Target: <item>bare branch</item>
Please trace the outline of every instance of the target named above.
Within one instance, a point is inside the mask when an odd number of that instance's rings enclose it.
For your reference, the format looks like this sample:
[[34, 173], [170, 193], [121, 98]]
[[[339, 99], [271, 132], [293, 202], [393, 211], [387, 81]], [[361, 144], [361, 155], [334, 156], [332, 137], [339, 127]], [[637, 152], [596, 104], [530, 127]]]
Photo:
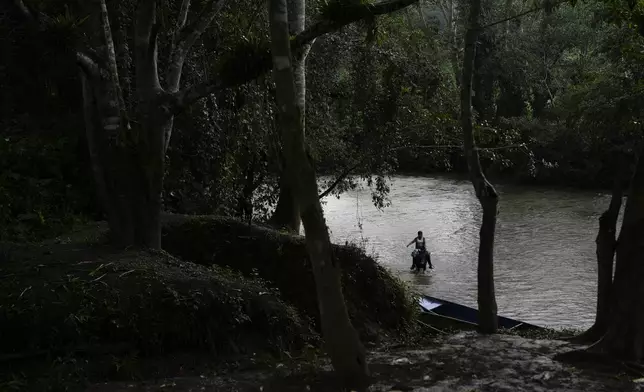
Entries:
[[158, 26], [156, 26], [156, 0], [142, 0], [139, 4], [137, 12], [135, 34], [135, 56], [136, 66], [141, 71], [137, 71], [137, 88], [140, 93], [151, 93], [160, 88], [158, 75], [157, 60], [157, 49], [156, 36], [158, 33]]
[[120, 106], [120, 110], [125, 110], [125, 103], [121, 89], [115, 48], [109, 17], [107, 6], [105, 0], [99, 0], [101, 19], [100, 17], [101, 25], [103, 30], [102, 35], [105, 42], [105, 55], [107, 63], [107, 69], [109, 73], [116, 90], [118, 101]]
[[180, 39], [181, 44], [185, 46], [188, 50], [200, 36], [204, 33], [218, 12], [222, 9], [226, 2], [226, 0], [209, 0], [195, 21], [182, 29]]
[[[231, 60], [230, 64], [225, 64], [214, 78], [175, 93], [175, 113], [179, 113], [191, 104], [204, 97], [222, 89], [242, 85], [262, 75], [271, 69], [272, 65], [271, 55], [268, 50], [264, 53], [259, 54], [253, 59], [243, 59], [243, 61], [236, 59]], [[371, 4], [359, 4], [343, 7], [344, 13], [340, 18], [332, 20], [328, 19], [322, 20], [314, 24], [295, 37], [291, 42], [291, 51], [296, 53], [321, 36], [338, 30], [350, 24], [363, 19], [395, 12], [418, 2], [420, 0], [389, 0]], [[252, 70], [243, 74], [238, 71], [235, 78], [224, 70], [237, 70], [247, 68], [252, 62]]]
[[32, 28], [35, 30], [42, 30], [47, 24], [51, 22], [51, 18], [47, 15], [31, 9], [25, 4], [23, 0], [13, 0], [13, 4], [22, 15], [30, 26]]
[[157, 51], [158, 40], [158, 36], [160, 29], [160, 24], [155, 22], [152, 26], [152, 28], [150, 34], [149, 46], [148, 51], [148, 55], [151, 57], [155, 56]]
[[[535, 12], [545, 9], [545, 2], [544, 4], [527, 10], [515, 15], [490, 23], [480, 27], [481, 30], [506, 22], [510, 21]], [[570, 0], [560, 0], [548, 5], [552, 7], [560, 5], [566, 3], [570, 2]]]
[[180, 9], [179, 13], [175, 27], [175, 30], [177, 33], [182, 30], [185, 26], [187, 22], [187, 19], [191, 1], [189, 0], [183, 0]]
[[89, 55], [84, 53], [78, 52], [76, 54], [76, 60], [78, 65], [85, 74], [90, 78], [94, 78], [99, 76], [100, 72], [99, 66], [95, 61], [91, 59]]
[[361, 164], [364, 159], [362, 160], [356, 164], [345, 169], [328, 188], [319, 195], [318, 196], [319, 200], [327, 196], [345, 179]]
[[190, 0], [183, 0], [177, 22], [177, 27], [172, 45], [169, 67], [167, 73], [167, 88], [169, 92], [176, 93], [179, 89], [184, 64], [187, 56], [192, 47], [197, 40], [206, 30], [216, 15], [222, 8], [227, 0], [209, 0], [195, 21], [186, 27], [188, 13], [190, 6]]
[[36, 19], [32, 12], [29, 9], [24, 3], [22, 0], [13, 0], [15, 6], [16, 6], [23, 16], [26, 19], [31, 23], [36, 23]]

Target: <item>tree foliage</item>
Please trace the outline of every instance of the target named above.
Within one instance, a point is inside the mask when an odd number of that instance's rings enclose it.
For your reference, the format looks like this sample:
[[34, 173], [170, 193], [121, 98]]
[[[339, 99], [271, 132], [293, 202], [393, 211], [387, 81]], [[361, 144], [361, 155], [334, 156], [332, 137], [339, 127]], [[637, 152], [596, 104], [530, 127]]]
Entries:
[[[487, 0], [483, 4], [483, 30], [477, 46], [477, 73], [474, 79], [474, 134], [485, 173], [538, 183], [572, 183], [588, 187], [610, 187], [616, 163], [611, 149], [618, 148], [634, 162], [633, 146], [641, 139], [642, 73], [641, 5], [617, 1], [588, 1], [575, 4]], [[368, 181], [378, 208], [387, 206], [388, 176], [398, 172], [430, 173], [466, 170], [458, 120], [458, 89], [467, 3], [462, 1], [428, 0], [385, 17], [369, 18], [317, 39], [307, 60], [306, 142], [317, 172], [325, 176], [318, 192], [337, 196]], [[71, 215], [95, 216], [100, 209], [94, 199], [85, 137], [78, 72], [69, 51], [91, 39], [86, 2], [24, 2], [44, 22], [33, 30], [10, 1], [1, 4], [0, 45], [5, 61], [0, 68], [2, 155], [3, 170], [0, 197], [14, 202], [2, 204], [2, 227], [21, 225], [27, 232], [46, 222], [66, 222]], [[248, 82], [222, 89], [189, 107], [175, 119], [173, 140], [168, 151], [163, 196], [164, 209], [178, 212], [226, 214], [261, 220], [268, 219], [276, 203], [281, 169], [280, 142], [275, 124], [274, 88], [269, 74], [259, 78], [243, 76]], [[251, 74], [263, 66], [269, 45], [267, 12], [262, 1], [246, 0], [227, 6], [194, 47], [185, 64], [183, 82], [190, 88], [216, 75]], [[159, 1], [159, 62], [167, 61], [181, 1]], [[108, 2], [114, 35], [125, 34], [127, 45], [134, 45], [130, 32], [137, 1]], [[341, 11], [354, 5], [316, 1], [308, 6], [310, 25], [326, 18], [345, 18]], [[133, 86], [134, 63], [122, 50], [117, 57], [124, 70], [122, 84]], [[25, 154], [38, 162], [41, 158], [47, 171], [23, 162]], [[134, 105], [134, 87], [125, 93], [128, 105]], [[23, 219], [41, 214], [43, 219]]]

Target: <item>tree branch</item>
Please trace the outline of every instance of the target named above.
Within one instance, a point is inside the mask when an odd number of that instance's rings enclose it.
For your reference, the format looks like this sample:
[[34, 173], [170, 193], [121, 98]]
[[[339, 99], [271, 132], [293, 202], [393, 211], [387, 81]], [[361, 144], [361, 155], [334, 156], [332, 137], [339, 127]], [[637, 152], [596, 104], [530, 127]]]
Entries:
[[328, 33], [336, 31], [345, 26], [363, 19], [395, 12], [418, 2], [420, 0], [390, 0], [369, 4], [357, 4], [343, 7], [343, 15], [337, 19], [328, 19], [320, 21], [311, 26], [296, 36], [293, 40], [291, 48], [294, 52], [319, 37]]
[[85, 74], [90, 78], [94, 78], [98, 77], [100, 72], [98, 64], [93, 60], [86, 54], [77, 51], [76, 56], [76, 61], [78, 65]]
[[38, 26], [38, 19], [25, 4], [22, 0], [13, 0], [13, 3], [20, 12], [22, 15], [29, 23], [35, 25], [33, 26]]
[[[246, 83], [257, 78], [271, 69], [272, 63], [270, 50], [256, 55], [251, 59], [234, 59], [223, 65], [213, 79], [204, 82], [175, 93], [175, 113], [179, 113], [193, 103], [205, 96], [225, 88], [235, 87]], [[342, 16], [337, 19], [324, 19], [314, 24], [295, 37], [291, 42], [291, 52], [296, 53], [319, 37], [338, 30], [345, 26], [368, 17], [387, 14], [400, 10], [419, 1], [420, 0], [388, 0], [372, 4], [357, 4], [344, 7]], [[246, 73], [239, 75], [239, 69], [248, 69], [250, 63], [252, 68]], [[225, 70], [238, 71], [236, 77], [232, 77], [231, 73]]]
[[26, 19], [31, 23], [37, 23], [34, 15], [24, 3], [22, 0], [13, 0], [13, 2], [16, 7], [21, 13], [25, 19]]
[[347, 177], [361, 164], [363, 160], [360, 161], [360, 162], [356, 164], [345, 169], [336, 179], [325, 191], [318, 195], [318, 198], [321, 199], [327, 196]]
[[25, 4], [23, 0], [13, 0], [13, 4], [25, 19], [32, 29], [37, 30], [42, 30], [51, 22], [51, 18], [45, 14], [32, 9]]
[[148, 50], [148, 56], [153, 57], [156, 55], [158, 43], [158, 36], [160, 29], [160, 24], [155, 22], [152, 26], [150, 33], [149, 45]]
[[170, 62], [167, 74], [167, 88], [169, 92], [176, 93], [179, 89], [184, 64], [187, 56], [192, 47], [197, 40], [205, 31], [211, 23], [214, 18], [224, 5], [227, 0], [209, 0], [202, 10], [199, 16], [190, 25], [186, 26], [188, 14], [190, 6], [190, 0], [183, 0], [178, 18], [170, 56]]
[[[528, 10], [512, 16], [496, 21], [480, 27], [481, 30], [506, 22], [510, 21], [535, 12], [542, 10], [546, 8], [546, 2], [542, 5], [537, 7], [532, 8]], [[549, 7], [554, 7], [568, 2], [571, 0], [562, 0], [549, 4]]]
[[181, 31], [179, 39], [179, 45], [185, 45], [187, 51], [194, 43], [206, 30], [218, 12], [222, 9], [226, 2], [226, 0], [209, 0], [195, 21], [184, 27]]
[[185, 26], [187, 22], [187, 19], [191, 1], [189, 0], [183, 0], [181, 4], [180, 10], [179, 13], [175, 26], [175, 32], [180, 32]]
[[141, 0], [138, 6], [136, 19], [135, 36], [135, 58], [137, 70], [137, 89], [139, 94], [150, 95], [160, 88], [157, 64], [157, 42], [158, 26], [156, 22], [156, 0]]

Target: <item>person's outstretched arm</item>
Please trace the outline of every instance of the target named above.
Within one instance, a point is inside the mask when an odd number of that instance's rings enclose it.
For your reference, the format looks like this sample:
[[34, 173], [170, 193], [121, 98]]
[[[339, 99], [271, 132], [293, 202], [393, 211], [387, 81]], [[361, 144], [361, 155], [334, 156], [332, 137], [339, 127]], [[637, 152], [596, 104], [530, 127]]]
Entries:
[[406, 246], [408, 247], [414, 243], [415, 242], [415, 238]]

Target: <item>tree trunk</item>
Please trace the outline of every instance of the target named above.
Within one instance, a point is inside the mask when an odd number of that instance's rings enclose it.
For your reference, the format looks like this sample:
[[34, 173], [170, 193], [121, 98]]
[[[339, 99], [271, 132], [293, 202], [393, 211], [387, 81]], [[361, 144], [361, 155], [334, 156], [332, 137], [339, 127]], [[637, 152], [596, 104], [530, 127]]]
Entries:
[[333, 255], [329, 234], [324, 220], [322, 207], [318, 198], [316, 176], [307, 156], [304, 139], [303, 109], [299, 104], [291, 55], [286, 0], [270, 0], [270, 21], [271, 43], [279, 116], [285, 161], [286, 177], [293, 190], [300, 209], [306, 236], [307, 249], [312, 263], [318, 298], [323, 336], [334, 368], [347, 387], [364, 388], [368, 383], [368, 373], [365, 350], [360, 341], [357, 333], [350, 321], [342, 291], [340, 268]]
[[301, 221], [300, 212], [294, 193], [289, 184], [287, 177], [285, 164], [283, 164], [280, 180], [280, 191], [277, 206], [271, 217], [269, 224], [274, 227], [280, 229], [284, 229], [296, 233], [300, 233]]
[[160, 224], [161, 198], [164, 168], [164, 128], [171, 118], [163, 101], [165, 97], [159, 85], [156, 64], [155, 2], [147, 0], [142, 2], [138, 14], [136, 44], [138, 111], [138, 120], [132, 127], [123, 97], [105, 0], [96, 1], [101, 31], [101, 44], [97, 45], [99, 54], [103, 59], [100, 64], [86, 56], [79, 54], [78, 61], [83, 73], [83, 90], [88, 143], [100, 201], [107, 213], [112, 240], [120, 246], [141, 246], [159, 249], [161, 245]]
[[624, 213], [623, 221], [616, 249], [615, 275], [612, 287], [613, 291], [612, 303], [608, 328], [602, 339], [589, 349], [592, 352], [599, 352], [623, 360], [641, 361], [644, 357], [644, 263], [642, 263], [642, 254], [644, 250], [644, 157], [641, 151], [637, 166], [632, 178]]
[[[616, 234], [616, 227], [622, 203], [623, 192], [622, 189], [621, 173], [617, 172], [615, 175], [610, 203], [608, 209], [599, 217], [599, 228], [596, 240], [596, 255], [598, 267], [598, 286], [596, 312], [596, 316], [594, 324], [586, 331], [574, 339], [579, 342], [596, 342], [607, 332], [610, 321], [611, 296], [613, 281], [613, 264], [617, 245]], [[624, 169], [624, 165], [619, 165], [618, 170]]]
[[476, 52], [476, 44], [480, 27], [481, 0], [471, 0], [470, 6], [469, 24], [465, 38], [464, 58], [461, 91], [461, 123], [464, 141], [464, 149], [467, 159], [470, 178], [474, 187], [476, 195], [481, 205], [483, 214], [480, 232], [480, 242], [478, 260], [478, 288], [479, 330], [483, 333], [495, 333], [498, 327], [497, 312], [497, 306], [495, 296], [493, 266], [494, 242], [498, 201], [498, 196], [494, 188], [486, 179], [481, 168], [478, 150], [475, 145], [473, 134], [472, 103], [472, 82], [474, 71], [474, 63]]
[[[286, 180], [280, 180], [280, 192], [277, 207], [271, 219], [271, 224], [276, 227], [281, 228], [285, 228], [294, 232], [299, 233], [301, 224], [300, 217], [300, 212], [294, 199], [294, 193]], [[303, 118], [303, 124], [305, 124], [306, 92], [306, 60], [312, 43], [303, 46], [303, 48], [294, 55], [292, 64], [296, 90], [298, 105], [301, 109]], [[292, 37], [303, 32], [305, 28], [306, 12], [306, 0], [287, 0], [289, 33]], [[283, 165], [282, 177], [284, 177], [286, 172], [285, 164], [283, 161]]]

